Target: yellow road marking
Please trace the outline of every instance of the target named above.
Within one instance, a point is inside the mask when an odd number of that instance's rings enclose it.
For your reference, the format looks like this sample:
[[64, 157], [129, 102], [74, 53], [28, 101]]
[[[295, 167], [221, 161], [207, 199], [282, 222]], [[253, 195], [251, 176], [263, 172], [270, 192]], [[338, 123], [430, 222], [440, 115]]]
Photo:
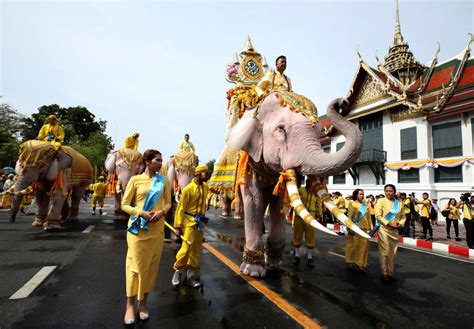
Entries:
[[203, 246], [208, 250], [217, 258], [231, 269], [237, 274], [244, 279], [253, 287], [284, 312], [305, 328], [314, 328], [321, 329], [322, 327], [313, 319], [309, 317], [297, 309], [286, 300], [265, 285], [260, 281], [252, 277], [241, 274], [239, 266], [237, 265], [224, 255], [213, 247], [207, 243], [203, 243]]

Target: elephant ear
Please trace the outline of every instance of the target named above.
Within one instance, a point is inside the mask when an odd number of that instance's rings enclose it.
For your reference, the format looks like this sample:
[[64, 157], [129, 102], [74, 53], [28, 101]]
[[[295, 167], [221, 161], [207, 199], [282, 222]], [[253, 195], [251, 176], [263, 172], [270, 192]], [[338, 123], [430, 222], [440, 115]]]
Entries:
[[263, 148], [262, 133], [262, 129], [261, 125], [255, 117], [254, 119], [254, 110], [247, 110], [244, 115], [230, 131], [227, 142], [230, 147], [235, 150], [243, 150], [249, 153], [249, 154], [255, 162], [259, 162], [260, 160]]
[[59, 151], [57, 156], [58, 168], [59, 170], [63, 170], [69, 168], [71, 168], [73, 163], [73, 157], [69, 154], [63, 151]]

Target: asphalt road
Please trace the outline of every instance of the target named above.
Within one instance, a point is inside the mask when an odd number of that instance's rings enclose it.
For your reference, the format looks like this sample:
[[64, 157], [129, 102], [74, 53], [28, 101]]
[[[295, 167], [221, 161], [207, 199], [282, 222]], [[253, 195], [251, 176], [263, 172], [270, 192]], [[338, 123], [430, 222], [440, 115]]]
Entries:
[[[31, 227], [32, 216], [19, 216], [16, 223], [7, 223], [7, 212], [0, 212], [0, 328], [121, 328], [125, 303], [124, 274], [126, 248], [125, 224], [113, 224], [110, 208], [106, 208], [107, 216], [90, 216], [88, 205], [82, 204], [79, 223], [65, 225], [61, 233], [44, 233], [41, 229]], [[370, 244], [368, 272], [364, 274], [347, 272], [344, 260], [344, 238], [317, 233], [316, 268], [307, 267], [303, 259], [299, 266], [292, 265], [291, 246], [291, 227], [287, 226], [287, 242], [282, 269], [268, 273], [267, 277], [258, 281], [322, 326], [332, 328], [399, 328], [403, 327], [432, 328], [472, 328], [474, 324], [474, 286], [472, 282], [474, 267], [472, 263], [406, 249], [399, 249], [396, 272], [399, 281], [389, 286], [380, 283], [378, 256], [375, 242]], [[165, 245], [156, 290], [149, 298], [150, 322], [136, 327], [163, 328], [299, 328], [299, 324], [270, 299], [259, 292], [207, 250], [203, 250], [200, 274], [204, 289], [197, 290], [183, 286], [176, 290], [171, 287], [172, 265], [178, 245], [171, 243]], [[239, 266], [244, 242], [243, 221], [219, 218], [215, 209], [208, 213], [211, 219], [206, 235], [208, 243]], [[13, 300], [8, 299], [45, 266], [58, 266], [27, 298]], [[82, 232], [91, 225], [95, 227], [88, 233]]]

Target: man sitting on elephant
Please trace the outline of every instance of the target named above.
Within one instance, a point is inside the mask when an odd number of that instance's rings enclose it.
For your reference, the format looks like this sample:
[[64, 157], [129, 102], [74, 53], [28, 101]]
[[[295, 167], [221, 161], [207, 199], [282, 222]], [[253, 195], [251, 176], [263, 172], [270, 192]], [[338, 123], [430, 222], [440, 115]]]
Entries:
[[131, 136], [129, 136], [125, 139], [124, 144], [124, 148], [128, 148], [134, 150], [138, 150], [139, 140], [139, 134], [140, 133], [136, 132]]
[[59, 124], [59, 119], [54, 115], [49, 115], [47, 118], [48, 123], [43, 125], [39, 132], [37, 139], [40, 140], [51, 143], [54, 147], [60, 147], [64, 139], [65, 135], [63, 128]]
[[285, 75], [284, 72], [287, 66], [287, 60], [284, 55], [280, 55], [276, 60], [276, 70], [267, 72], [260, 82], [258, 84], [255, 89], [258, 96], [260, 97], [264, 96], [272, 91], [276, 89], [287, 91], [292, 91], [292, 87], [291, 83], [290, 78]]
[[184, 140], [180, 145], [179, 150], [181, 151], [185, 151], [193, 153], [195, 153], [195, 149], [194, 145], [190, 142], [189, 141], [190, 136], [189, 134], [185, 134], [184, 136]]

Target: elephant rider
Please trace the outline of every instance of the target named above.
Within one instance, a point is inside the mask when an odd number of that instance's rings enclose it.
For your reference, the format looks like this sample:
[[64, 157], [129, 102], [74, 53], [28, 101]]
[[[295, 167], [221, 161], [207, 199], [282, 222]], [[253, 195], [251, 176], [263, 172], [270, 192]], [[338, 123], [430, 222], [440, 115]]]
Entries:
[[185, 151], [193, 153], [195, 153], [195, 149], [194, 145], [190, 142], [189, 143], [189, 138], [190, 138], [189, 134], [185, 134], [184, 137], [184, 141], [180, 144], [179, 149], [179, 151]]
[[[294, 230], [292, 244], [295, 248], [293, 264], [298, 265], [300, 262], [300, 251], [302, 243], [303, 233], [305, 236], [305, 243], [307, 251], [307, 266], [313, 267], [314, 265], [312, 252], [315, 246], [315, 235], [314, 228], [310, 225], [304, 222], [302, 218], [298, 216], [294, 210], [293, 217], [293, 228]], [[317, 196], [315, 186], [316, 181], [308, 177], [305, 186], [298, 189], [301, 199], [301, 200], [308, 212], [315, 218], [322, 218], [322, 200]]]
[[131, 136], [129, 136], [125, 139], [124, 144], [124, 148], [128, 148], [134, 150], [138, 150], [139, 140], [139, 134], [140, 133], [136, 132]]
[[100, 208], [99, 211], [100, 215], [102, 215], [102, 210], [104, 203], [104, 199], [107, 192], [108, 186], [103, 176], [100, 176], [97, 183], [93, 184], [91, 190], [93, 191], [92, 202], [92, 211], [93, 209], [92, 215], [95, 215], [96, 205], [98, 203]]
[[292, 87], [290, 78], [285, 75], [284, 72], [287, 66], [287, 61], [285, 55], [280, 55], [276, 60], [276, 70], [267, 72], [260, 82], [257, 85], [255, 89], [256, 93], [260, 97], [264, 96], [274, 90], [277, 89], [288, 91], [292, 91]]
[[49, 115], [47, 118], [48, 123], [43, 125], [39, 132], [37, 139], [42, 141], [49, 142], [56, 147], [60, 147], [64, 139], [65, 135], [63, 128], [59, 124], [59, 119], [54, 115]]
[[207, 195], [209, 189], [207, 183], [209, 168], [205, 165], [200, 165], [196, 167], [193, 180], [184, 188], [176, 210], [174, 225], [176, 227], [178, 236], [183, 235], [185, 240], [192, 242], [190, 246], [183, 242], [182, 245], [176, 256], [176, 261], [173, 266], [175, 272], [172, 279], [173, 286], [179, 286], [182, 272], [187, 268], [186, 279], [186, 284], [194, 288], [198, 287], [202, 284], [194, 278], [194, 271], [198, 268], [202, 249], [202, 244], [204, 233], [204, 226], [208, 219], [204, 217], [207, 207]]

